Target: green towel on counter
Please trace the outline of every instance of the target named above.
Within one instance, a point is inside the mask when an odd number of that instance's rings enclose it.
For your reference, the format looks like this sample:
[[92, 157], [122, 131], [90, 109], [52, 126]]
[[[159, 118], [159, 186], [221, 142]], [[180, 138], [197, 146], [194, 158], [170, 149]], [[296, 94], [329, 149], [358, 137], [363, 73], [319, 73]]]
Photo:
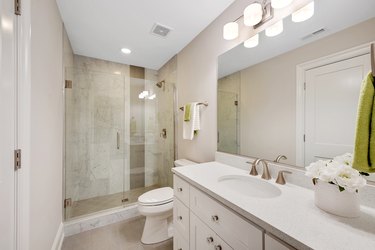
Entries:
[[374, 97], [375, 93], [374, 86], [374, 80], [371, 71], [362, 82], [360, 95], [357, 116], [356, 136], [355, 139], [354, 151], [353, 168], [354, 168], [361, 172], [366, 172], [368, 173], [375, 172], [375, 106]]
[[191, 104], [186, 104], [184, 108], [184, 121], [186, 122], [190, 121], [191, 113]]

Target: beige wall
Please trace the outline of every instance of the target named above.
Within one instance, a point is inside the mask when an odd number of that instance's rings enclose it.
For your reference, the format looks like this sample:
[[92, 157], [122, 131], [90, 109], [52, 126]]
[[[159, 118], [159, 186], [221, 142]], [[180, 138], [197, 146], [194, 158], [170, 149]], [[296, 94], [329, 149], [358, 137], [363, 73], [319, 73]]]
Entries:
[[[179, 106], [183, 106], [187, 102], [199, 101], [207, 101], [210, 105], [202, 109], [201, 116], [201, 130], [198, 136], [192, 141], [182, 139], [182, 125], [178, 130], [178, 158], [187, 158], [199, 162], [209, 161], [213, 160], [217, 142], [217, 107], [216, 103], [217, 95], [216, 91], [217, 85], [217, 62], [218, 56], [233, 47], [242, 42], [254, 33], [251, 29], [243, 27], [240, 21], [240, 36], [236, 39], [232, 41], [227, 41], [222, 38], [222, 29], [224, 24], [228, 22], [236, 19], [242, 14], [245, 7], [249, 4], [249, 0], [237, 0], [228, 8], [177, 55], [178, 59], [178, 72], [177, 77]], [[280, 10], [275, 10], [274, 19], [259, 29], [263, 29], [286, 16], [294, 10], [299, 8], [312, 0], [302, 0], [297, 3], [295, 1], [290, 7]], [[182, 112], [180, 112], [178, 117], [180, 125], [182, 122]]]
[[62, 24], [58, 9], [55, 1], [41, 0], [31, 2], [31, 95], [30, 112], [31, 116], [30, 139], [30, 224], [30, 239], [29, 250], [50, 250], [62, 219], [62, 192], [63, 114], [63, 103], [62, 80], [63, 64]]
[[272, 160], [276, 158], [278, 154], [285, 154], [288, 158], [287, 162], [295, 165], [296, 151], [296, 65], [328, 55], [375, 40], [375, 32], [368, 32], [375, 27], [375, 18], [369, 20], [297, 49], [243, 70], [241, 72], [241, 140], [241, 154], [251, 156], [260, 157]]

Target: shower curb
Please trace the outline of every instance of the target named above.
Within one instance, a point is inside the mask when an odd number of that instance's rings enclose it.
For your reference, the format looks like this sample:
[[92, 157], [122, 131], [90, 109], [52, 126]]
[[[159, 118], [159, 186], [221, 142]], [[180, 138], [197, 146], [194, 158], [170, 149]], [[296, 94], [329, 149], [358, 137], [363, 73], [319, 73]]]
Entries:
[[140, 214], [138, 211], [138, 205], [135, 205], [107, 210], [86, 216], [79, 217], [74, 219], [70, 220], [64, 222], [64, 233], [66, 237], [97, 228], [99, 228], [111, 224], [127, 220], [131, 220], [142, 216]]

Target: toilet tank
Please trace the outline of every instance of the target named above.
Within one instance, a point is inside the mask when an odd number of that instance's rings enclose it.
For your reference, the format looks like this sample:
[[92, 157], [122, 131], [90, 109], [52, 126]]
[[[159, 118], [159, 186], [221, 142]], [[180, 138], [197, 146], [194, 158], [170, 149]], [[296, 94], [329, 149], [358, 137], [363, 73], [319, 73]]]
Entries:
[[174, 161], [174, 166], [177, 167], [189, 165], [193, 165], [198, 163], [185, 159], [179, 159]]

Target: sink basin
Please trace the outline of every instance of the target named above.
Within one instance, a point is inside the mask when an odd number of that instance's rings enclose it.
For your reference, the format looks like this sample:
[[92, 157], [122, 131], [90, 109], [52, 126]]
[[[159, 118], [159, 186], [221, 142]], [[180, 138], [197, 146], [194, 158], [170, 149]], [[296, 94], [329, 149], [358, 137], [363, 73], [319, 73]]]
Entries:
[[260, 198], [273, 198], [278, 196], [282, 193], [280, 189], [274, 185], [264, 180], [258, 179], [254, 177], [249, 176], [235, 175], [226, 175], [218, 178], [218, 182], [223, 185], [234, 191], [243, 195], [248, 196]]

